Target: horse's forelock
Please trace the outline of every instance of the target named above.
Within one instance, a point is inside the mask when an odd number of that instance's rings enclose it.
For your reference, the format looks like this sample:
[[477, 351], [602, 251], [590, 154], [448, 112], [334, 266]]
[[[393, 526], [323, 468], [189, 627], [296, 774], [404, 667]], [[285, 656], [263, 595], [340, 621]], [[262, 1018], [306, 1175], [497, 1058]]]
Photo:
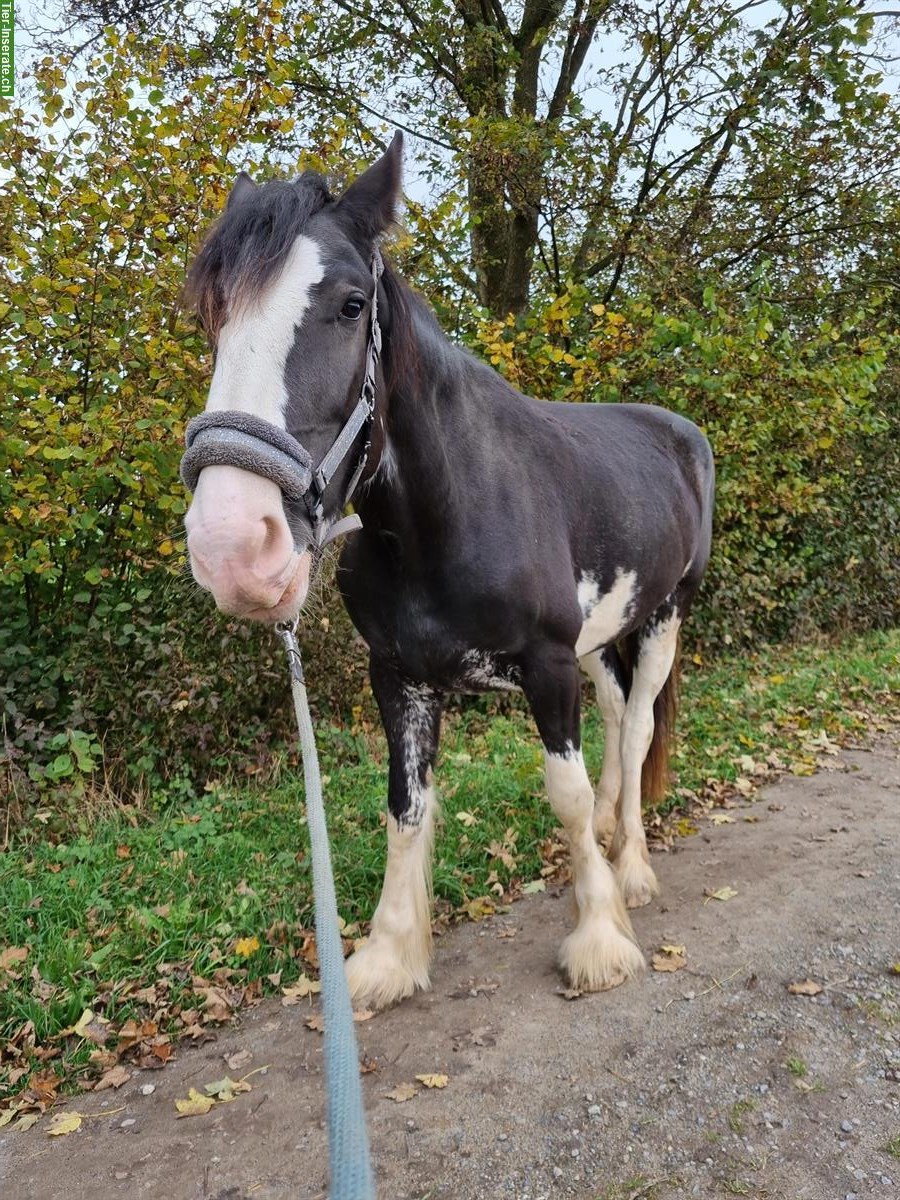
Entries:
[[315, 171], [306, 171], [295, 181], [274, 180], [265, 184], [249, 197], [227, 208], [214, 225], [191, 266], [186, 285], [186, 298], [194, 308], [208, 336], [215, 340], [230, 307], [252, 301], [283, 267], [292, 246], [310, 219], [333, 200], [324, 178]]

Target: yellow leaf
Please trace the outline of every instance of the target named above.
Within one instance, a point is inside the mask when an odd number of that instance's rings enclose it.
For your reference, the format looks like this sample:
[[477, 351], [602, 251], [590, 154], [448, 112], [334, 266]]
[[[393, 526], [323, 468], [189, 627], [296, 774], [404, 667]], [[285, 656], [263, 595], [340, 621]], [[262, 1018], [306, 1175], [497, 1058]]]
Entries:
[[310, 980], [304, 973], [295, 983], [283, 988], [282, 1006], [290, 1006], [296, 1004], [302, 999], [320, 992], [321, 988], [321, 982]]
[[445, 1074], [420, 1074], [414, 1077], [428, 1089], [441, 1089], [446, 1087], [449, 1081], [449, 1077]]
[[473, 827], [477, 822], [477, 818], [471, 813], [467, 811], [460, 811], [456, 813], [456, 819], [460, 821], [465, 827]]
[[54, 1114], [45, 1132], [50, 1136], [60, 1136], [69, 1134], [77, 1130], [82, 1122], [82, 1116], [76, 1111], [62, 1112]]
[[174, 544], [170, 539], [166, 539], [159, 545], [159, 553], [163, 556], [170, 556], [174, 551]]
[[229, 1077], [224, 1077], [223, 1079], [204, 1085], [206, 1093], [219, 1102], [226, 1103], [234, 1100], [238, 1094], [252, 1090], [250, 1085], [242, 1080], [234, 1080]]
[[259, 939], [255, 936], [238, 939], [235, 944], [234, 951], [239, 957], [248, 957], [255, 953], [260, 947]]
[[190, 1088], [188, 1098], [174, 1101], [180, 1118], [207, 1114], [216, 1102], [213, 1097], [203, 1095], [194, 1088]]
[[824, 990], [822, 986], [816, 982], [810, 979], [799, 982], [795, 982], [788, 985], [788, 991], [792, 994], [804, 996], [814, 996], [819, 994]]
[[738, 894], [737, 890], [729, 886], [727, 886], [714, 890], [708, 888], [704, 890], [704, 896], [707, 900], [714, 899], [720, 901], [727, 901], [733, 898]]
[[678, 971], [686, 965], [686, 950], [685, 945], [663, 944], [658, 952], [653, 956], [651, 965], [655, 971], [668, 973]]
[[407, 1101], [417, 1094], [419, 1089], [412, 1083], [398, 1084], [392, 1091], [384, 1094], [386, 1098], [391, 1099], [397, 1103], [402, 1103]]

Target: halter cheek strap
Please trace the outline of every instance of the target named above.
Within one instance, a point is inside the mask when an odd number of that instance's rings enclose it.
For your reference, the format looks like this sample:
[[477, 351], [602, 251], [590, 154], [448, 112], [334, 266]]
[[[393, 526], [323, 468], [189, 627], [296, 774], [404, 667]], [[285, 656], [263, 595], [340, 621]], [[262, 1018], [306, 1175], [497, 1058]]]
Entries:
[[374, 283], [364, 377], [358, 401], [330, 448], [315, 468], [306, 448], [288, 432], [263, 419], [241, 411], [205, 412], [189, 422], [186, 431], [186, 450], [180, 465], [181, 478], [190, 492], [195, 490], [201, 471], [208, 466], [230, 464], [273, 481], [289, 501], [304, 501], [312, 526], [316, 545], [320, 547], [337, 537], [363, 527], [356, 514], [329, 525], [324, 515], [324, 493], [361, 432], [366, 431], [366, 440], [340, 506], [345, 508], [353, 495], [368, 462], [376, 398], [376, 374], [382, 343], [378, 312], [378, 287], [383, 271], [383, 260], [377, 248], [374, 253], [371, 268]]

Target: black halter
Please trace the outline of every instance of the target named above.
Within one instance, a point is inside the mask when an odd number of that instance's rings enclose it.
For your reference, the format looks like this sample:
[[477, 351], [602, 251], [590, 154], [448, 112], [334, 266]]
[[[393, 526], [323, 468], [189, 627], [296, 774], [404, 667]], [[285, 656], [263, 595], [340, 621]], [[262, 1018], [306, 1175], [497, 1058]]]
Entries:
[[361, 527], [361, 520], [354, 516], [329, 526], [325, 520], [323, 500], [325, 491], [360, 433], [366, 430], [366, 440], [340, 507], [349, 504], [367, 464], [375, 411], [376, 373], [382, 342], [377, 312], [379, 283], [384, 268], [380, 252], [376, 248], [371, 266], [374, 284], [364, 378], [359, 400], [328, 451], [316, 468], [308, 451], [288, 432], [259, 417], [236, 410], [205, 412], [189, 422], [186, 431], [186, 450], [179, 470], [185, 486], [193, 492], [203, 468], [214, 465], [231, 465], [250, 471], [274, 482], [288, 500], [304, 502], [312, 526], [316, 545], [321, 546], [339, 535]]

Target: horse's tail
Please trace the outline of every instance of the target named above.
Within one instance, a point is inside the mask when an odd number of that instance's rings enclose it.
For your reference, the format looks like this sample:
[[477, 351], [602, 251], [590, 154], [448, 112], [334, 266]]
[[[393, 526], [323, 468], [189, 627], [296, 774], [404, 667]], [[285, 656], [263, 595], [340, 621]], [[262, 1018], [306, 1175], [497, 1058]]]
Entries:
[[[654, 730], [652, 740], [642, 768], [641, 794], [643, 806], [654, 806], [660, 803], [666, 796], [670, 780], [670, 769], [669, 764], [674, 738], [679, 696], [681, 647], [681, 638], [679, 630], [674, 661], [669, 676], [653, 702]], [[637, 647], [637, 639], [629, 636], [620, 650], [626, 677], [630, 686]]]

